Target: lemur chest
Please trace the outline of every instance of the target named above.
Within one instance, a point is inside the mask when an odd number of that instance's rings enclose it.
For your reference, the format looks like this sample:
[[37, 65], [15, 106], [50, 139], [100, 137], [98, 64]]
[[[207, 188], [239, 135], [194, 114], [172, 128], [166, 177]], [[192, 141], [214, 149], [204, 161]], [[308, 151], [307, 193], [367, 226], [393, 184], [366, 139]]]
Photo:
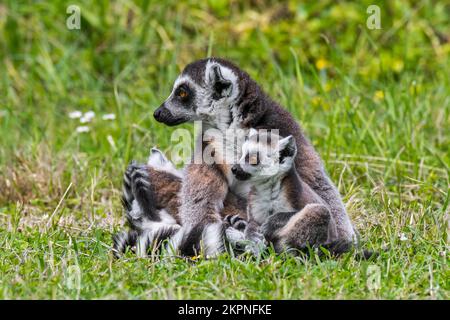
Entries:
[[247, 198], [249, 193], [251, 189], [251, 185], [249, 182], [245, 181], [240, 181], [236, 179], [233, 177], [232, 183], [228, 186], [230, 186], [230, 190], [235, 194], [245, 199]]
[[282, 186], [276, 186], [274, 187], [260, 188], [253, 191], [251, 199], [251, 207], [253, 219], [259, 224], [263, 224], [267, 220], [269, 216], [281, 212], [290, 212], [295, 211], [295, 209], [288, 198], [286, 192], [284, 191]]

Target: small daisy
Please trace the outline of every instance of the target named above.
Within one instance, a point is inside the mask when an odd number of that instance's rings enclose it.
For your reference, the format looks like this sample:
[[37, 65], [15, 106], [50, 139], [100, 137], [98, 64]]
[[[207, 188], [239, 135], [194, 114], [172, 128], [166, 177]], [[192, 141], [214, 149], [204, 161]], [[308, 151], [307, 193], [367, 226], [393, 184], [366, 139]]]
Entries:
[[406, 233], [401, 233], [399, 236], [399, 240], [402, 241], [407, 241], [408, 239], [406, 235], [404, 234]]
[[80, 126], [76, 128], [76, 132], [78, 133], [82, 133], [89, 132], [90, 130], [88, 126]]
[[102, 116], [102, 120], [114, 120], [116, 119], [116, 115], [113, 113], [109, 113], [111, 114], [105, 114]]
[[73, 111], [68, 114], [69, 118], [74, 119], [81, 118], [82, 116], [82, 112], [77, 110], [76, 110], [74, 111]]
[[91, 120], [95, 117], [95, 113], [93, 111], [89, 111], [87, 112], [80, 118], [80, 122], [82, 123], [86, 123], [91, 122]]

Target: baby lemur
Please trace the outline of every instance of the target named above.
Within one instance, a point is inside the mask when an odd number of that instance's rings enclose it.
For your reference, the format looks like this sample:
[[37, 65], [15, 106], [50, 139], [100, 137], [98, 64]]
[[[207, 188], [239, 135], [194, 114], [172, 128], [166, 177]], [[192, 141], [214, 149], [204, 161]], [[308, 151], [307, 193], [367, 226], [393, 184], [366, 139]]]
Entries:
[[337, 234], [335, 222], [326, 203], [300, 178], [295, 168], [295, 157], [297, 153], [296, 141], [291, 135], [283, 138], [271, 131], [250, 129], [248, 137], [242, 146], [242, 158], [231, 168], [232, 172], [237, 179], [243, 181], [249, 181], [251, 185], [247, 206], [248, 224], [241, 238], [234, 232], [227, 232], [228, 237], [236, 243], [242, 240], [248, 240], [250, 250], [254, 251], [262, 248], [262, 241], [261, 233], [268, 242], [273, 244], [275, 250], [279, 252], [288, 251], [292, 249], [305, 249], [309, 245], [313, 247], [318, 245], [331, 246], [332, 251], [346, 251], [336, 246]]

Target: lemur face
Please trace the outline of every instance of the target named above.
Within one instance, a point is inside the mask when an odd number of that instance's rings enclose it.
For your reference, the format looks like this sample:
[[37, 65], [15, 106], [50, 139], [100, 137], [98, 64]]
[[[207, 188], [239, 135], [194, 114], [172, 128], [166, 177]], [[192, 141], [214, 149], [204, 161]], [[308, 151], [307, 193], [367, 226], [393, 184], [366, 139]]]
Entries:
[[296, 144], [295, 139], [291, 136], [283, 138], [273, 133], [267, 131], [259, 133], [254, 129], [250, 129], [249, 136], [242, 146], [242, 156], [238, 163], [232, 166], [232, 172], [238, 180], [242, 180], [261, 181], [273, 177], [282, 175], [286, 173], [292, 168], [296, 152]]
[[197, 61], [188, 65], [174, 83], [172, 91], [170, 95], [166, 100], [154, 113], [154, 118], [158, 121], [166, 124], [172, 126], [191, 121], [200, 120], [208, 121], [214, 118], [220, 108], [225, 109], [230, 107], [239, 95], [238, 75], [234, 67], [219, 59], [207, 59]]

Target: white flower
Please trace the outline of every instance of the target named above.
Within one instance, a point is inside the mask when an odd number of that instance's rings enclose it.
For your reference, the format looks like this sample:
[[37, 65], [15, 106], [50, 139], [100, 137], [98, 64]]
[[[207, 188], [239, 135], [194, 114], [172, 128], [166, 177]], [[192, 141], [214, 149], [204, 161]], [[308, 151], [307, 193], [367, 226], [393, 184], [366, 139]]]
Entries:
[[116, 119], [116, 115], [113, 113], [109, 113], [111, 114], [104, 114], [102, 117], [103, 120], [114, 120]]
[[89, 132], [90, 130], [88, 126], [80, 126], [76, 128], [76, 132], [79, 133]]
[[95, 117], [95, 112], [91, 111], [89, 111], [85, 113], [84, 116], [85, 117], [91, 119]]
[[407, 241], [408, 239], [406, 235], [404, 234], [406, 233], [401, 233], [399, 236], [399, 240], [402, 241]]
[[68, 114], [69, 118], [73, 119], [80, 118], [82, 116], [82, 112], [77, 110], [75, 111], [73, 111]]
[[80, 122], [82, 123], [86, 123], [91, 122], [91, 120], [95, 117], [95, 113], [93, 111], [89, 111], [87, 112], [80, 118]]

